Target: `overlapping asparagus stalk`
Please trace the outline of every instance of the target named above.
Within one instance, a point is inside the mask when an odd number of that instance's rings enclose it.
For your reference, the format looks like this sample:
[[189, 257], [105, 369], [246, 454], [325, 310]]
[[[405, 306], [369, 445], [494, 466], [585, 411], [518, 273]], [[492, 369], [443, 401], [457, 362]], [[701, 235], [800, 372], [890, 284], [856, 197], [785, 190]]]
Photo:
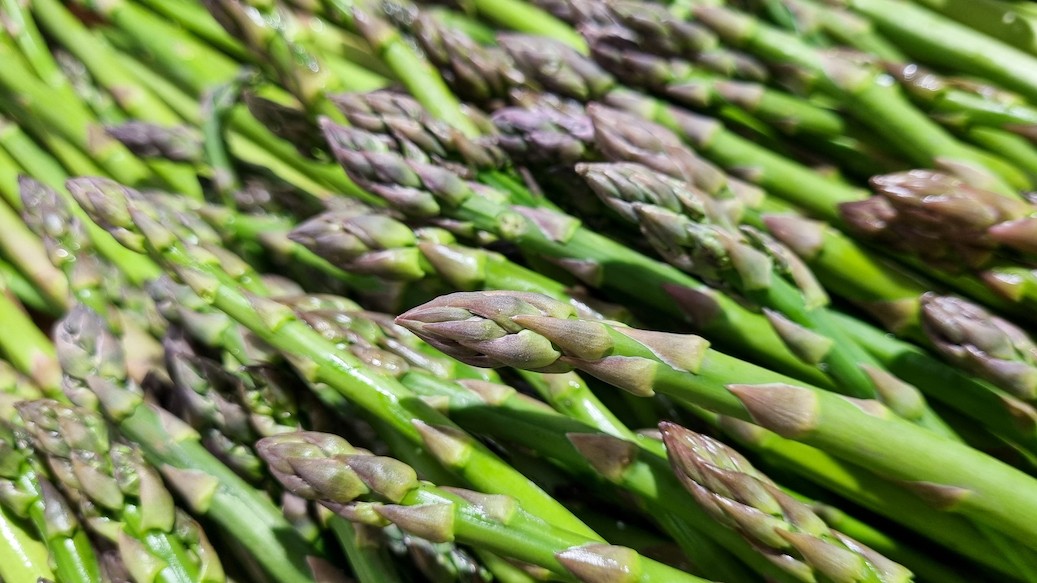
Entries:
[[[164, 410], [145, 402], [135, 384], [127, 379], [122, 352], [116, 340], [106, 329], [103, 320], [85, 307], [78, 306], [64, 319], [61, 328], [63, 361], [70, 363], [65, 369], [67, 384], [87, 388], [121, 436], [133, 442], [150, 462], [161, 468], [162, 476], [192, 512], [207, 517], [236, 538], [255, 558], [260, 567], [272, 578], [279, 581], [311, 581], [304, 560], [312, 551], [265, 495], [250, 487], [200, 445], [198, 434]], [[253, 517], [247, 523], [239, 520], [244, 514]]]
[[35, 449], [45, 456], [52, 471], [66, 493], [75, 499], [81, 513], [87, 516], [94, 531], [117, 545], [123, 562], [135, 579], [192, 582], [221, 582], [225, 580], [221, 564], [200, 526], [175, 506], [171, 495], [162, 484], [162, 477], [144, 461], [139, 450], [128, 444], [111, 441], [102, 418], [93, 412], [63, 405], [54, 401], [36, 400], [16, 405]]
[[687, 309], [697, 326], [720, 338], [752, 350], [763, 360], [809, 378], [818, 376], [788, 351], [767, 322], [757, 315], [749, 313], [727, 297], [717, 294], [704, 305], [702, 292], [709, 293], [701, 283], [669, 266], [655, 262], [584, 227], [573, 217], [545, 209], [511, 206], [502, 193], [479, 183], [467, 182], [445, 168], [408, 160], [384, 147], [377, 138], [367, 133], [326, 122], [324, 128], [331, 146], [341, 163], [359, 184], [390, 202], [399, 211], [415, 219], [443, 214], [517, 244], [528, 252], [548, 258], [570, 271], [586, 283], [639, 296], [672, 315]]
[[[1020, 500], [1009, 508], [1002, 504], [1005, 495], [1026, 497], [1031, 477], [959, 443], [935, 435], [896, 418], [874, 402], [850, 400], [782, 377], [712, 350], [703, 338], [651, 332], [573, 318], [571, 309], [542, 296], [486, 292], [451, 294], [403, 314], [398, 321], [432, 344], [461, 360], [547, 371], [579, 369], [636, 394], [647, 395], [661, 392], [723, 414], [752, 422], [900, 481], [938, 508], [955, 511], [1014, 537], [1025, 537], [1026, 523], [1014, 519], [1027, 502]], [[893, 459], [903, 453], [915, 461], [907, 465]], [[1016, 483], [1008, 492], [1002, 489], [1009, 483]]]
[[[472, 442], [464, 448], [466, 455], [460, 458], [450, 455], [456, 436], [448, 420], [424, 404], [409, 405], [408, 391], [396, 382], [367, 370], [354, 356], [340, 351], [314, 331], [285, 306], [245, 291], [221, 269], [214, 269], [205, 251], [185, 241], [178, 241], [174, 234], [149, 217], [151, 211], [138, 199], [131, 203], [132, 191], [110, 181], [82, 180], [72, 182], [72, 190], [84, 206], [128, 245], [148, 250], [202, 297], [288, 357], [308, 381], [326, 383], [371, 414], [381, 419], [418, 445], [423, 444], [438, 455], [439, 461], [465, 479], [490, 489], [505, 490], [523, 501], [530, 510], [539, 509], [576, 531], [589, 531], [555, 501], [485, 448]], [[214, 283], [220, 292], [215, 295], [206, 288]]]

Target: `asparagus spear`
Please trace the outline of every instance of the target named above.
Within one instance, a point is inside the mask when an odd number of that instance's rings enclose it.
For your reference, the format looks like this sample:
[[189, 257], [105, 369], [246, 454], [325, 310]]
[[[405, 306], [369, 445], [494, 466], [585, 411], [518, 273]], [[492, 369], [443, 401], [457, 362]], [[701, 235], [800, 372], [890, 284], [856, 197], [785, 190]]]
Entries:
[[916, 170], [911, 172], [875, 177], [872, 182], [878, 196], [862, 201], [841, 205], [842, 216], [852, 230], [872, 240], [890, 245], [898, 251], [919, 255], [927, 263], [952, 272], [976, 271], [992, 290], [1009, 299], [1017, 300], [1029, 295], [1034, 278], [1025, 266], [1033, 247], [1030, 237], [1034, 208], [1031, 204], [1004, 198], [983, 190], [970, 187], [960, 180], [938, 172]]
[[[63, 321], [61, 328], [63, 359], [79, 365], [65, 369], [69, 384], [86, 384], [100, 403], [105, 415], [117, 428], [120, 434], [142, 449], [145, 456], [161, 470], [165, 479], [193, 512], [205, 516], [230, 534], [250, 551], [264, 571], [274, 580], [287, 582], [311, 580], [303, 561], [311, 550], [266, 497], [246, 484], [200, 445], [198, 434], [164, 410], [143, 401], [138, 387], [126, 378], [122, 351], [98, 315], [81, 306], [73, 309]], [[241, 516], [253, 517], [249, 522], [240, 521]]]
[[[800, 165], [738, 136], [713, 119], [695, 114], [634, 92], [617, 87], [611, 77], [587, 59], [563, 47], [529, 37], [510, 35], [499, 39], [502, 46], [526, 75], [542, 84], [544, 88], [581, 101], [598, 100], [664, 126], [677, 134], [696, 152], [773, 193], [822, 217], [835, 218], [837, 202], [858, 200], [865, 196], [863, 192], [838, 181], [822, 177]], [[825, 193], [825, 196], [805, 196], [809, 193]]]
[[1037, 45], [1034, 40], [1037, 36], [1037, 17], [1026, 3], [1022, 2], [999, 0], [979, 0], [975, 2], [956, 0], [919, 0], [918, 3], [1000, 41], [1032, 54], [1037, 53]]
[[[6, 424], [13, 419], [15, 394], [0, 394], [0, 399], [12, 398], [11, 407], [5, 406], [5, 412], [13, 414], [0, 429], [0, 450], [3, 454], [3, 463], [0, 469], [0, 506], [5, 519], [17, 517], [31, 521], [39, 541], [46, 545], [42, 553], [52, 559], [54, 575], [47, 575], [50, 570], [46, 561], [36, 566], [27, 561], [23, 566], [38, 569], [32, 576], [56, 576], [59, 581], [73, 583], [100, 583], [102, 579], [99, 565], [87, 533], [61, 493], [50, 482], [37, 461], [16, 440], [14, 434]], [[25, 399], [42, 398], [37, 392], [29, 391], [19, 396]], [[22, 575], [9, 580], [30, 580]], [[25, 559], [33, 559], [27, 553]]]
[[[0, 254], [23, 274], [46, 301], [47, 307], [54, 312], [59, 312], [67, 306], [68, 287], [64, 277], [46, 260], [47, 254], [41, 241], [23, 224], [15, 211], [5, 201], [19, 199], [17, 177], [13, 175], [9, 181], [5, 176], [0, 181], [0, 191], [3, 191], [0, 202]], [[8, 156], [4, 150], [0, 150], [0, 167], [10, 168], [17, 171], [18, 167], [13, 159]]]
[[4, 322], [7, 333], [0, 336], [0, 347], [9, 362], [21, 372], [29, 377], [49, 395], [60, 395], [59, 387], [61, 373], [53, 346], [50, 341], [31, 319], [19, 302], [8, 289], [4, 280], [0, 279], [0, 321]]
[[[509, 387], [476, 378], [462, 379], [455, 383], [427, 372], [421, 361], [409, 360], [413, 365], [400, 361], [389, 368], [402, 383], [424, 399], [446, 399], [446, 411], [453, 420], [469, 431], [520, 443], [560, 462], [567, 471], [598, 479], [603, 476], [630, 491], [652, 516], [665, 516], [663, 509], [667, 495], [661, 491], [680, 492], [674, 482], [667, 491], [665, 470], [659, 477], [659, 468], [645, 470], [643, 464], [625, 474], [627, 478], [621, 479], [611, 474], [593, 458], [594, 447], [591, 443], [584, 449], [567, 441], [567, 433], [588, 433], [588, 441], [597, 435], [589, 426], [565, 418], [519, 396]], [[722, 580], [736, 580], [745, 578], [741, 568], [734, 566], [721, 550], [712, 548], [715, 543], [704, 539], [698, 529], [703, 524], [702, 515], [679, 513], [680, 520], [661, 519], [665, 529], [675, 537], [692, 559], [702, 555], [702, 574]], [[310, 324], [324, 333], [325, 337], [337, 343], [350, 345], [355, 353], [372, 362], [392, 362], [392, 352], [385, 354], [375, 339], [358, 337], [353, 330], [374, 314], [309, 312], [304, 316]], [[739, 556], [751, 560], [756, 568], [769, 575], [776, 573], [749, 548], [737, 548]], [[728, 548], [732, 547], [732, 538], [717, 542]], [[648, 471], [655, 479], [644, 478], [643, 471]], [[420, 344], [424, 343], [405, 332]]]
[[489, 103], [508, 98], [509, 91], [523, 83], [524, 78], [504, 52], [496, 47], [485, 47], [479, 44], [461, 30], [448, 26], [423, 12], [418, 12], [409, 27], [410, 34], [428, 59], [440, 72], [444, 80], [459, 97], [478, 104]]
[[791, 135], [810, 134], [826, 137], [841, 135], [846, 132], [846, 124], [838, 114], [786, 93], [774, 90], [758, 82], [732, 80], [720, 75], [706, 72], [686, 61], [667, 59], [638, 51], [631, 41], [621, 38], [604, 36], [592, 41], [592, 54], [597, 62], [621, 81], [632, 87], [643, 87], [674, 102], [691, 108], [719, 110], [719, 115], [736, 123], [742, 120], [741, 112], [727, 113], [723, 105], [727, 104], [739, 108]]
[[[1025, 498], [1030, 479], [1012, 468], [956, 442], [943, 438], [896, 418], [873, 402], [858, 402], [864, 409], [839, 396], [798, 383], [709, 349], [703, 338], [642, 331], [599, 322], [593, 323], [572, 318], [570, 308], [541, 296], [501, 292], [473, 292], [448, 295], [401, 315], [397, 321], [457, 359], [489, 365], [508, 365], [536, 370], [565, 370], [575, 367], [636, 394], [651, 395], [658, 391], [720, 413], [752, 422], [900, 481], [935, 507], [956, 512], [1021, 541], [1026, 539], [1026, 523], [1015, 520], [1026, 501], [1003, 506], [1004, 495]], [[902, 453], [915, 461], [909, 465], [895, 459]], [[1008, 481], [1017, 485], [1004, 491]], [[969, 492], [964, 498], [952, 492]]]
[[[670, 262], [705, 278], [730, 287], [744, 297], [774, 311], [767, 314], [788, 346], [805, 358], [810, 352], [838, 382], [840, 389], [854, 396], [884, 400], [900, 415], [920, 422], [924, 416], [916, 389], [900, 386], [893, 395], [878, 397], [884, 386], [868, 377], [867, 367], [878, 363], [834, 324], [823, 307], [828, 298], [805, 266], [789, 261], [790, 251], [768, 241], [761, 233], [733, 229], [726, 215], [714, 207], [713, 201], [689, 185], [669, 178], [637, 164], [599, 164], [578, 166], [578, 170], [603, 200], [627, 220], [636, 221], [653, 246]], [[794, 322], [798, 333], [789, 334], [788, 326]], [[801, 343], [798, 337], [810, 337], [809, 343]], [[808, 346], [819, 350], [807, 352]]]
[[833, 530], [809, 506], [782, 492], [774, 482], [754, 468], [747, 459], [725, 444], [672, 423], [661, 423], [660, 427], [669, 460], [679, 480], [702, 507], [723, 525], [737, 530], [759, 547], [772, 549], [780, 555], [774, 562], [796, 564], [791, 569], [806, 567], [818, 570], [821, 579], [867, 581], [907, 581], [913, 579], [910, 571], [841, 533]]
[[[482, 547], [543, 567], [558, 575], [580, 581], [592, 581], [622, 573], [632, 581], [703, 581], [695, 577], [642, 557], [630, 549], [599, 543], [595, 540], [548, 525], [527, 512], [510, 497], [477, 493], [468, 490], [439, 488], [427, 482], [420, 482], [411, 467], [391, 458], [373, 456], [355, 448], [336, 436], [303, 432], [266, 438], [259, 445], [261, 453], [283, 484], [300, 495], [315, 499], [344, 516], [360, 522], [393, 523], [405, 530], [435, 541], [455, 540]], [[354, 502], [358, 498], [386, 500], [382, 503]], [[315, 472], [306, 470], [304, 466], [321, 469]]]
[[139, 183], [149, 180], [152, 176], [149, 169], [116, 142], [96, 139], [97, 123], [92, 113], [78, 100], [65, 99], [59, 94], [53, 92], [22, 63], [12, 47], [6, 42], [0, 42], [0, 56], [6, 64], [0, 78], [0, 86], [8, 99], [22, 98], [18, 103], [25, 108], [49, 130], [65, 138], [77, 148], [88, 154], [114, 176], [131, 183]]
[[[353, 126], [372, 133], [390, 135], [390, 144], [407, 157], [419, 160], [447, 160], [459, 162], [470, 168], [478, 180], [509, 192], [514, 202], [531, 206], [554, 208], [551, 202], [531, 192], [514, 173], [501, 168], [507, 160], [501, 151], [493, 144], [485, 140], [470, 139], [444, 122], [435, 119], [415, 100], [407, 96], [385, 92], [337, 94], [331, 98]], [[464, 113], [474, 120], [480, 119], [476, 112], [466, 108]], [[481, 121], [478, 126], [490, 126], [489, 121]]]
[[0, 567], [0, 580], [12, 583], [38, 583], [54, 575], [47, 564], [48, 558], [46, 547], [30, 533], [27, 527], [10, 514], [6, 508], [0, 506], [0, 551], [6, 559]]
[[1023, 330], [1008, 321], [993, 315], [979, 307], [956, 298], [928, 293], [922, 300], [922, 324], [927, 335], [938, 352], [964, 369], [992, 382], [1009, 393], [1025, 401], [1037, 400], [1037, 371], [1033, 364], [1037, 358], [1037, 347]]
[[5, 560], [0, 563], [0, 575], [11, 581], [33, 582], [40, 576], [58, 577], [60, 581], [79, 583], [100, 583], [99, 567], [87, 534], [63, 497], [47, 479], [39, 463], [17, 438], [14, 430], [18, 417], [15, 405], [22, 401], [42, 398], [40, 391], [26, 378], [18, 374], [8, 363], [0, 361], [0, 468], [0, 536], [4, 546]]

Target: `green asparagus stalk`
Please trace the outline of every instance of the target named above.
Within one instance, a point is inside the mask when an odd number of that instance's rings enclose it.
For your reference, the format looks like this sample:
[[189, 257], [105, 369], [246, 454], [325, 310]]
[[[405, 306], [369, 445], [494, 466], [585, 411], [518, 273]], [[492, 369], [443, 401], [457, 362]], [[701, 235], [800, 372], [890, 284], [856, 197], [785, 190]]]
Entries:
[[0, 575], [11, 581], [34, 582], [38, 576], [46, 576], [53, 571], [61, 581], [80, 583], [100, 583], [99, 567], [87, 534], [65, 500], [49, 481], [36, 460], [18, 439], [13, 429], [19, 418], [14, 406], [21, 401], [42, 398], [40, 391], [5, 362], [0, 361], [0, 420], [0, 504], [0, 521], [4, 525], [0, 531], [6, 555], [0, 567]]
[[[823, 177], [794, 162], [738, 136], [713, 119], [701, 116], [640, 94], [617, 87], [612, 78], [593, 63], [564, 47], [551, 45], [538, 39], [509, 35], [500, 39], [501, 45], [515, 61], [523, 72], [549, 90], [581, 101], [602, 100], [607, 104], [662, 125], [677, 134], [696, 152], [772, 193], [821, 217], [837, 219], [835, 204], [862, 199], [866, 193], [838, 181]], [[825, 196], [808, 196], [804, 193], [825, 193]], [[559, 75], [557, 70], [564, 67], [565, 75]]]
[[409, 25], [409, 33], [428, 59], [440, 72], [444, 80], [457, 96], [467, 101], [482, 104], [508, 98], [509, 91], [523, 84], [524, 80], [522, 73], [516, 69], [510, 59], [499, 48], [482, 46], [458, 28], [446, 26], [433, 17], [420, 10]]
[[5, 41], [0, 46], [0, 56], [6, 65], [0, 78], [0, 86], [6, 94], [5, 99], [13, 99], [20, 95], [19, 104], [51, 131], [58, 134], [89, 155], [117, 178], [134, 184], [144, 182], [151, 178], [151, 172], [143, 163], [136, 159], [118, 143], [111, 140], [98, 139], [98, 124], [91, 113], [78, 100], [64, 99], [35, 77], [28, 68], [21, 64], [12, 47]]
[[48, 302], [30, 282], [14, 267], [0, 257], [0, 279], [4, 279], [10, 291], [27, 309], [43, 314], [48, 314], [50, 310]]
[[[15, 267], [30, 281], [44, 299], [49, 310], [54, 313], [59, 313], [67, 306], [68, 290], [67, 283], [61, 273], [55, 270], [47, 259], [47, 253], [39, 238], [31, 232], [21, 220], [17, 213], [4, 200], [19, 200], [17, 177], [12, 182], [4, 180], [0, 183], [0, 190], [5, 191], [0, 197], [0, 237], [0, 254]], [[4, 151], [0, 149], [0, 166], [5, 166], [9, 163], [10, 167], [17, 168], [14, 161]]]
[[932, 416], [927, 420], [916, 389], [901, 386], [891, 395], [879, 395], [884, 385], [870, 377], [867, 370], [876, 370], [878, 363], [834, 324], [824, 307], [828, 299], [807, 268], [790, 259], [792, 253], [761, 233], [733, 229], [727, 216], [715, 207], [712, 200], [689, 185], [635, 164], [594, 164], [577, 166], [578, 170], [602, 199], [628, 221], [635, 221], [652, 244], [669, 262], [709, 280], [728, 286], [743, 297], [764, 307], [772, 324], [789, 346], [804, 358], [810, 345], [815, 359], [838, 382], [839, 390], [860, 398], [879, 398], [904, 417], [938, 428]]
[[[141, 83], [149, 87], [169, 103], [183, 119], [199, 125], [203, 122], [196, 100], [208, 87], [225, 83], [233, 77], [234, 73], [216, 74], [204, 65], [212, 59], [219, 60], [220, 55], [213, 56], [211, 49], [184, 35], [178, 28], [163, 28], [164, 22], [145, 20], [145, 24], [159, 28], [140, 37], [135, 35], [134, 40], [141, 43], [136, 49], [153, 56], [157, 61], [157, 66], [168, 75], [181, 79], [186, 91], [192, 93], [193, 98], [139, 62], [119, 52], [120, 59]], [[364, 193], [350, 182], [338, 168], [302, 157], [294, 146], [281, 140], [248, 112], [244, 106], [238, 106], [230, 114], [228, 123], [233, 131], [230, 136], [235, 152], [242, 154], [246, 151], [251, 154], [248, 159], [264, 163], [272, 168], [286, 166], [292, 170], [332, 191], [363, 199]], [[175, 46], [187, 46], [192, 53], [198, 53], [197, 58], [183, 59], [180, 51], [171, 50], [174, 44], [148, 45], [144, 40], [149, 38], [165, 38], [176, 39]], [[259, 159], [255, 154], [265, 152], [270, 153]]]
[[887, 65], [887, 70], [896, 77], [911, 98], [929, 110], [932, 115], [972, 124], [986, 125], [1018, 131], [1024, 133], [1037, 124], [1037, 110], [1028, 104], [1024, 98], [1014, 93], [986, 84], [948, 79], [931, 70], [913, 63]]
[[[642, 331], [599, 322], [591, 323], [570, 317], [571, 309], [542, 296], [487, 292], [451, 294], [401, 315], [397, 321], [457, 359], [551, 371], [577, 368], [636, 394], [651, 395], [658, 391], [726, 415], [755, 423], [896, 480], [938, 509], [953, 511], [1022, 541], [1029, 526], [1015, 518], [1025, 502], [1002, 505], [1006, 495], [1026, 497], [1029, 479], [1019, 471], [959, 443], [931, 433], [896, 418], [873, 402], [858, 402], [863, 409], [844, 398], [793, 381], [708, 349], [703, 338]], [[911, 457], [911, 464], [895, 459], [902, 453]], [[1017, 483], [1007, 491], [1002, 490], [1009, 481]], [[964, 498], [954, 493], [969, 492]]]
[[475, 381], [462, 381], [459, 387], [425, 378], [416, 372], [410, 372], [402, 379], [420, 394], [433, 398], [448, 398], [447, 412], [463, 426], [505, 441], [529, 447], [554, 460], [567, 472], [583, 479], [603, 480], [614, 484], [634, 497], [639, 508], [659, 522], [660, 526], [679, 544], [699, 574], [719, 580], [748, 580], [749, 576], [726, 555], [730, 552], [746, 563], [760, 576], [785, 580], [796, 580], [795, 574], [785, 574], [738, 539], [716, 531], [702, 511], [690, 504], [675, 504], [682, 496], [679, 485], [666, 469], [657, 449], [597, 432], [594, 428], [545, 409], [541, 403], [528, 400], [507, 386]]
[[707, 72], [685, 61], [666, 59], [638, 51], [621, 38], [603, 37], [592, 42], [592, 53], [596, 61], [623, 82], [632, 87], [644, 87], [676, 103], [696, 109], [715, 109], [723, 117], [737, 123], [742, 117], [725, 113], [724, 104], [739, 108], [791, 135], [809, 134], [824, 137], [838, 136], [846, 132], [846, 124], [838, 114], [787, 93], [775, 90], [757, 82], [732, 80], [720, 75]]
[[[50, 482], [33, 457], [19, 447], [13, 433], [7, 426], [0, 428], [0, 447], [4, 461], [0, 470], [1, 491], [0, 504], [4, 518], [18, 517], [29, 520], [35, 529], [39, 541], [46, 545], [43, 551], [45, 557], [49, 556], [52, 560], [54, 575], [45, 575], [51, 570], [45, 560], [33, 576], [56, 576], [59, 581], [74, 583], [100, 583], [102, 579], [99, 565], [87, 533], [64, 498]], [[41, 398], [37, 395], [23, 394], [22, 398]], [[29, 580], [23, 575], [10, 580]], [[5, 399], [15, 395], [5, 394], [0, 397]]]
[[1037, 20], [1032, 9], [1023, 2], [996, 0], [980, 0], [976, 2], [956, 0], [918, 0], [918, 3], [1000, 41], [1032, 54], [1037, 53], [1037, 44], [1034, 39], [1037, 35]]
[[542, 293], [563, 301], [572, 302], [582, 314], [590, 318], [601, 317], [593, 306], [572, 297], [573, 291], [558, 282], [512, 262], [500, 254], [480, 248], [460, 245], [447, 230], [429, 227], [413, 230], [390, 216], [358, 209], [325, 213], [299, 225], [289, 234], [290, 238], [343, 269], [353, 273], [374, 275], [391, 280], [416, 281], [431, 277], [440, 278], [452, 288], [459, 290], [492, 289], [517, 289]]
[[[703, 581], [695, 577], [642, 557], [632, 550], [600, 543], [593, 539], [548, 525], [527, 512], [508, 496], [479, 494], [468, 490], [439, 488], [427, 482], [420, 482], [412, 468], [391, 458], [374, 456], [356, 449], [340, 438], [327, 434], [299, 433], [267, 438], [260, 442], [260, 451], [282, 483], [297, 493], [320, 501], [333, 510], [358, 522], [393, 523], [405, 530], [435, 541], [458, 541], [486, 548], [545, 568], [558, 575], [578, 581], [590, 581], [621, 574], [633, 581]], [[305, 469], [304, 458], [317, 461], [323, 469], [315, 473]], [[354, 503], [357, 497], [383, 499], [386, 503]]]
[[[997, 273], [999, 257], [1011, 266], [1013, 254], [1022, 256], [1025, 261], [1036, 248], [1029, 237], [1035, 223], [1035, 207], [1028, 203], [1005, 198], [990, 192], [968, 186], [964, 181], [942, 173], [924, 170], [915, 170], [910, 172], [874, 177], [871, 183], [878, 196], [861, 202], [844, 204], [841, 208], [844, 219], [855, 232], [878, 241], [895, 245], [899, 250], [920, 255], [925, 261], [953, 271], [984, 269], [993, 266], [992, 273]], [[933, 245], [932, 238], [941, 236], [943, 245]]]
[[4, 507], [0, 506], [0, 551], [6, 559], [0, 567], [0, 579], [12, 583], [38, 583], [54, 576], [48, 565], [47, 548], [29, 532], [29, 529], [8, 512]]
[[841, 533], [833, 530], [806, 504], [782, 492], [774, 482], [754, 468], [747, 459], [725, 444], [672, 423], [661, 423], [660, 427], [669, 460], [677, 477], [703, 508], [726, 527], [736, 529], [759, 547], [774, 549], [782, 558], [775, 561], [796, 564], [792, 569], [807, 567], [818, 571], [819, 579], [869, 581], [907, 581], [913, 579], [910, 571]]
[[34, 381], [48, 395], [60, 395], [60, 384], [61, 372], [53, 346], [45, 334], [39, 329], [7, 287], [4, 280], [0, 280], [0, 321], [4, 322], [6, 333], [0, 336], [0, 349], [11, 364]]
[[922, 325], [932, 344], [940, 354], [966, 370], [990, 381], [1014, 396], [1025, 401], [1037, 400], [1037, 371], [1033, 364], [1037, 358], [1037, 347], [1023, 330], [1008, 321], [993, 315], [979, 307], [957, 298], [930, 293], [922, 298]]

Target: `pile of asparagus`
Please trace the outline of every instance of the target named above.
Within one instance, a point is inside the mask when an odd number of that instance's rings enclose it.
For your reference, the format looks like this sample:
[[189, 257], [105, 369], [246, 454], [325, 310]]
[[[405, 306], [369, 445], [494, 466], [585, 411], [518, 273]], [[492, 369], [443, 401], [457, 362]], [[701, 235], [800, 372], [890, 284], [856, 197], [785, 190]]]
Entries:
[[376, 0], [0, 0], [0, 583], [134, 583], [673, 582], [855, 583], [1037, 581], [1037, 229], [1037, 9], [1022, 0], [470, 0], [443, 3]]

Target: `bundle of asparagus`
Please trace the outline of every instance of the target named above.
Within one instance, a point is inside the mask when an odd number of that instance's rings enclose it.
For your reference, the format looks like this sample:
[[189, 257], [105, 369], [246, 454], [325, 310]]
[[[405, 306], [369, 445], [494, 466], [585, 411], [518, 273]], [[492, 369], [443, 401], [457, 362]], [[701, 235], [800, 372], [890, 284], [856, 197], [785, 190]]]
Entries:
[[0, 583], [439, 582], [743, 582], [864, 583], [1000, 581], [1037, 582], [1037, 273], [1037, 72], [1033, 9], [1015, 0], [469, 0], [465, 2], [246, 0], [1, 0], [0, 5], [0, 510]]

